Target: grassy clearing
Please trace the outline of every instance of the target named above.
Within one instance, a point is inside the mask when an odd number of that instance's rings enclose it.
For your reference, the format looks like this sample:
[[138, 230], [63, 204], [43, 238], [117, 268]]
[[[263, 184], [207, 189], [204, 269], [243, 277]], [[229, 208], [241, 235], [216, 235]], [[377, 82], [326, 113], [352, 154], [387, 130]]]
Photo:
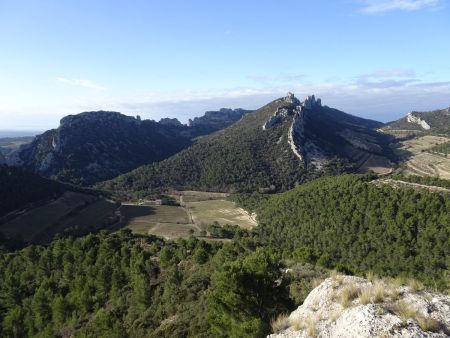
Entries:
[[200, 227], [203, 225], [210, 224], [217, 222], [222, 225], [230, 224], [231, 225], [237, 225], [245, 229], [250, 229], [257, 225], [244, 210], [236, 206], [234, 202], [226, 200], [208, 200], [206, 201], [192, 202], [186, 203], [186, 206], [192, 214], [193, 221]]

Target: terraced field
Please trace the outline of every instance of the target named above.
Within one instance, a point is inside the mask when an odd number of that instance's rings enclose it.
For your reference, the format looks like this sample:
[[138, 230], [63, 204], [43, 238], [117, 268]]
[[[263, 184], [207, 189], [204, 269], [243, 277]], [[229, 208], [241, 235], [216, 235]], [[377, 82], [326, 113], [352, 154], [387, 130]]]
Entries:
[[405, 160], [403, 171], [404, 174], [412, 174], [424, 176], [433, 176], [446, 179], [450, 179], [450, 158], [445, 156], [430, 152], [429, 149], [436, 145], [450, 141], [450, 139], [446, 137], [428, 135], [421, 137], [408, 140], [402, 142], [402, 146], [397, 150], [399, 155]]

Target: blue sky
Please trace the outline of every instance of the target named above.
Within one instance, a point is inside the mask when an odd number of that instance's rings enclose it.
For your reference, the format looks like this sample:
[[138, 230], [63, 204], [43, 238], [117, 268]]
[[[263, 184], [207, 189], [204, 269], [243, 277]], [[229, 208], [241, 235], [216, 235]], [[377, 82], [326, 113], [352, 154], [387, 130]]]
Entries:
[[450, 4], [448, 0], [344, 0], [328, 1], [284, 0], [208, 1], [204, 0], [90, 1], [81, 0], [49, 1], [0, 0], [0, 129], [45, 129], [57, 126], [61, 117], [87, 110], [114, 110], [147, 118], [177, 117], [183, 122], [208, 110], [224, 107], [256, 108], [292, 90], [300, 98], [313, 93], [321, 97], [325, 104], [358, 115], [385, 121], [397, 118], [412, 110], [426, 110], [450, 106]]

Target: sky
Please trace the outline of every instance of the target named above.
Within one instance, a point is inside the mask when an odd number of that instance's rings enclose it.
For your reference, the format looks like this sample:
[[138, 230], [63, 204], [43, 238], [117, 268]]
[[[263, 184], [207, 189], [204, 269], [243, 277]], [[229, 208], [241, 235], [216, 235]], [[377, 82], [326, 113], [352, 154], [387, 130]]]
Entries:
[[177, 117], [183, 122], [208, 110], [216, 110], [222, 107], [255, 109], [292, 90], [300, 100], [311, 94], [321, 97], [324, 104], [359, 116], [385, 121], [396, 119], [410, 112], [450, 107], [450, 0], [218, 0], [35, 0], [0, 0], [0, 130], [43, 130], [57, 127], [62, 116], [95, 110], [112, 110], [157, 120], [163, 117]]

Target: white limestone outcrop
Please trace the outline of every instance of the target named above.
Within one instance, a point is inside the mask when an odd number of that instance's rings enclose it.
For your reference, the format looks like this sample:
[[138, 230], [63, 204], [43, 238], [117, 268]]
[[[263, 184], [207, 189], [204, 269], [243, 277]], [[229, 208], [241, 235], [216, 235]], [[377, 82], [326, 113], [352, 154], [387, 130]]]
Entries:
[[281, 331], [267, 337], [272, 338], [304, 338], [308, 337], [331, 338], [405, 337], [406, 338], [421, 337], [440, 338], [449, 337], [450, 331], [450, 296], [424, 291], [414, 291], [408, 286], [396, 286], [383, 281], [370, 281], [362, 278], [350, 276], [337, 276], [325, 280], [308, 295], [303, 304], [296, 310], [280, 325]]
[[406, 117], [408, 123], [413, 123], [417, 124], [423, 128], [425, 130], [430, 130], [431, 128], [429, 124], [424, 120], [419, 117], [415, 116], [411, 113], [408, 113]]

